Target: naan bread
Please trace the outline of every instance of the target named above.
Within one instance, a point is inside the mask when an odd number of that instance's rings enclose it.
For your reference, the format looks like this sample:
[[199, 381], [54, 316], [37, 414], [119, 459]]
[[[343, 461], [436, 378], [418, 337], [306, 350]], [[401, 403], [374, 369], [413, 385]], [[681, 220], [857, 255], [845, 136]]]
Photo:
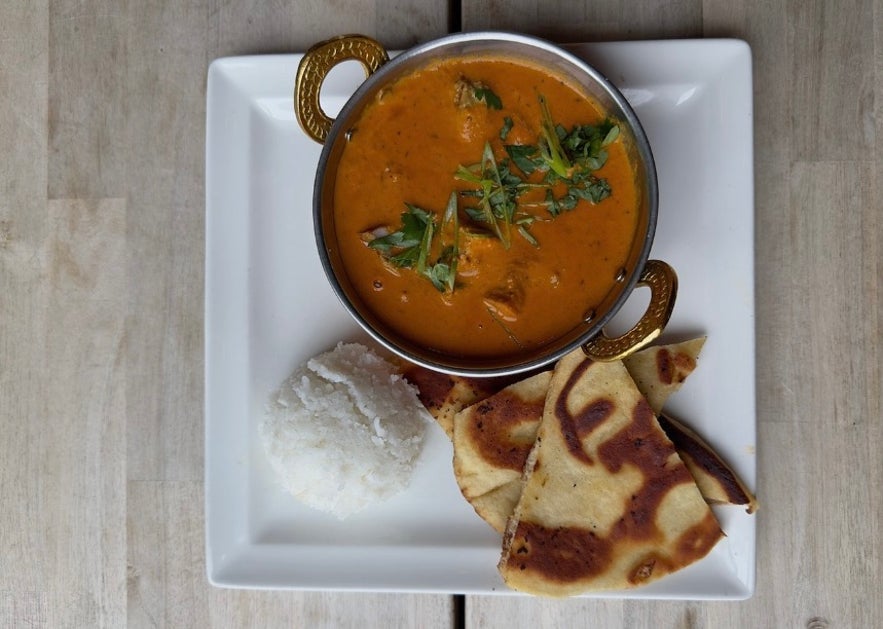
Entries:
[[712, 504], [722, 504], [745, 505], [747, 513], [754, 513], [757, 508], [757, 500], [735, 473], [712, 449], [700, 436], [683, 424], [666, 413], [658, 415], [660, 425], [673, 444], [695, 480], [704, 498]]
[[695, 370], [699, 354], [705, 342], [706, 337], [700, 337], [681, 343], [653, 346], [624, 358], [623, 362], [637, 387], [657, 414], [661, 411], [666, 400], [680, 388], [686, 378]]
[[704, 557], [724, 534], [670, 440], [665, 436], [653, 412], [621, 362], [593, 362], [579, 350], [563, 357], [553, 373], [536, 441], [525, 466], [522, 493], [505, 533], [499, 571], [508, 585], [518, 591], [557, 597], [587, 592], [629, 588], [654, 581]]
[[[546, 372], [509, 386], [497, 393], [456, 413], [453, 420], [454, 470], [456, 479], [463, 495], [471, 503], [477, 514], [502, 534], [520, 496], [521, 474], [540, 422], [551, 372]], [[650, 407], [658, 414], [669, 395], [675, 392], [695, 367], [704, 338], [677, 344], [651, 347], [636, 353], [630, 363], [638, 371], [643, 387], [638, 387], [641, 392], [651, 391]], [[669, 370], [666, 365], [675, 366]]]
[[404, 368], [404, 378], [417, 387], [419, 400], [445, 431], [449, 438], [453, 438], [453, 420], [456, 413], [466, 407], [489, 397], [517, 379], [516, 377], [472, 378], [445, 374], [414, 365]]
[[461, 491], [479, 515], [498, 531], [502, 533], [520, 495], [522, 473], [526, 459], [534, 444], [552, 372], [543, 372], [507, 387], [498, 393], [457, 413], [454, 418], [454, 473]]

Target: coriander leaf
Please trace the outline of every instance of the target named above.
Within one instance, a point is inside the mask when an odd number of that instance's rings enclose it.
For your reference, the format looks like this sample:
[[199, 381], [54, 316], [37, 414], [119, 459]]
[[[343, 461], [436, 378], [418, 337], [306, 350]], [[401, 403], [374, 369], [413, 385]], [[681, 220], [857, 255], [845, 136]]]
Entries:
[[532, 145], [505, 145], [505, 149], [511, 160], [525, 175], [529, 176], [534, 172], [538, 170], [546, 170], [546, 166], [541, 156], [537, 147]]
[[602, 141], [602, 146], [607, 146], [617, 139], [618, 135], [619, 137], [620, 130], [618, 125], [612, 125]]
[[419, 240], [415, 242], [406, 240], [402, 230], [382, 237], [378, 237], [368, 242], [368, 246], [385, 253], [394, 248], [409, 247], [419, 243]]
[[500, 140], [505, 141], [514, 124], [512, 119], [507, 116], [504, 119], [504, 123], [499, 133]]
[[369, 247], [377, 250], [394, 265], [401, 267], [412, 267], [420, 263], [421, 258], [425, 261], [424, 245], [428, 250], [428, 243], [431, 239], [434, 225], [434, 219], [428, 212], [414, 205], [406, 204], [407, 211], [401, 214], [402, 225], [400, 229], [385, 236], [374, 239], [367, 243]]
[[501, 99], [489, 88], [480, 84], [476, 84], [473, 88], [473, 93], [477, 101], [484, 102], [488, 109], [502, 110], [503, 105]]
[[603, 167], [606, 162], [608, 156], [607, 152], [602, 149], [594, 156], [589, 156], [585, 158], [584, 163], [589, 170], [598, 170]]
[[439, 262], [432, 266], [432, 267], [428, 274], [429, 278], [437, 290], [444, 292], [453, 286], [455, 271], [453, 271], [449, 265]]
[[505, 188], [514, 195], [520, 192], [526, 185], [522, 178], [511, 172], [510, 163], [509, 159], [505, 158], [498, 163], [498, 170], [500, 174], [500, 178]]
[[[454, 178], [480, 185], [482, 182], [482, 178], [476, 174], [469, 168], [462, 165], [459, 165]], [[464, 194], [468, 192], [471, 193], [475, 191], [463, 191]]]
[[480, 209], [472, 207], [468, 207], [464, 209], [464, 210], [468, 217], [472, 220], [479, 223], [486, 222], [486, 218], [484, 214]]
[[419, 246], [415, 246], [404, 250], [397, 254], [389, 256], [387, 259], [393, 264], [398, 267], [411, 268], [415, 266], [420, 252]]
[[562, 209], [560, 205], [556, 199], [555, 199], [551, 189], [547, 189], [546, 193], [545, 202], [547, 209], [552, 217], [557, 217], [561, 213]]
[[611, 189], [606, 179], [596, 179], [586, 187], [586, 191], [590, 195], [592, 202], [597, 203], [611, 195]]

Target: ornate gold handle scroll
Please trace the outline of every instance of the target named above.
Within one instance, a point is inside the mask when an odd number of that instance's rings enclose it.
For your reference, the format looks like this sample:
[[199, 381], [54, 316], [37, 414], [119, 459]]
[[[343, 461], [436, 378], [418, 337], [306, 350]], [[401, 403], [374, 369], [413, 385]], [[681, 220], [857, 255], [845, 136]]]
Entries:
[[317, 142], [324, 144], [334, 120], [322, 110], [320, 102], [320, 93], [323, 82], [332, 68], [343, 61], [354, 60], [361, 62], [368, 77], [390, 59], [387, 52], [376, 40], [360, 35], [344, 35], [317, 44], [306, 52], [299, 65], [296, 77], [294, 95], [294, 108], [297, 119], [304, 132]]
[[607, 337], [603, 331], [582, 346], [583, 350], [587, 356], [600, 361], [618, 360], [646, 346], [659, 336], [670, 318], [674, 305], [677, 289], [677, 277], [675, 271], [667, 263], [656, 260], [648, 260], [638, 280], [638, 284], [648, 286], [651, 291], [650, 303], [645, 313], [633, 328], [621, 336], [613, 338]]

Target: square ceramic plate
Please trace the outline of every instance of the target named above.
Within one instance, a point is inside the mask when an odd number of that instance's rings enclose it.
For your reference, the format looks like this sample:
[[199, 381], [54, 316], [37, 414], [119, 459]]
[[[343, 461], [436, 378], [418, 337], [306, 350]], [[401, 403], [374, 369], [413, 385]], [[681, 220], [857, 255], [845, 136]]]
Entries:
[[[218, 59], [208, 73], [206, 190], [206, 544], [208, 577], [214, 585], [230, 587], [464, 593], [508, 593], [496, 570], [501, 541], [460, 496], [451, 468], [452, 448], [442, 431], [432, 426], [410, 487], [403, 493], [344, 522], [299, 505], [274, 485], [256, 432], [266, 400], [296, 365], [344, 340], [365, 339], [334, 296], [323, 275], [313, 238], [311, 204], [313, 177], [321, 147], [302, 134], [292, 112], [292, 86], [300, 55]], [[753, 248], [752, 81], [750, 49], [743, 41], [701, 40], [586, 44], [570, 48], [607, 75], [623, 91], [644, 124], [657, 160], [660, 188], [659, 222], [651, 256], [668, 261], [679, 273], [680, 293], [666, 337], [672, 339], [708, 334], [699, 367], [666, 407], [707, 439], [753, 489], [755, 485], [755, 431]], [[754, 593], [755, 519], [737, 507], [714, 508], [727, 535], [705, 559], [652, 585], [607, 597], [699, 599], [743, 599]], [[362, 79], [361, 71], [346, 63], [331, 73], [323, 91], [324, 107], [337, 111]], [[617, 318], [626, 321], [644, 310], [640, 290]]]

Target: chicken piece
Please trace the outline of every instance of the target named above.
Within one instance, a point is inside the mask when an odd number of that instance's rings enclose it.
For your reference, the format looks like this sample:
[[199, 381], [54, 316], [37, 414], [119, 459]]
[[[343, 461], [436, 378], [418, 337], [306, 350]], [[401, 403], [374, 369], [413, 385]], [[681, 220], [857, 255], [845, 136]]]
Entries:
[[484, 296], [483, 302], [491, 311], [495, 315], [504, 321], [511, 322], [516, 321], [524, 304], [527, 279], [527, 274], [523, 269], [512, 266], [508, 271], [502, 284], [488, 291]]

